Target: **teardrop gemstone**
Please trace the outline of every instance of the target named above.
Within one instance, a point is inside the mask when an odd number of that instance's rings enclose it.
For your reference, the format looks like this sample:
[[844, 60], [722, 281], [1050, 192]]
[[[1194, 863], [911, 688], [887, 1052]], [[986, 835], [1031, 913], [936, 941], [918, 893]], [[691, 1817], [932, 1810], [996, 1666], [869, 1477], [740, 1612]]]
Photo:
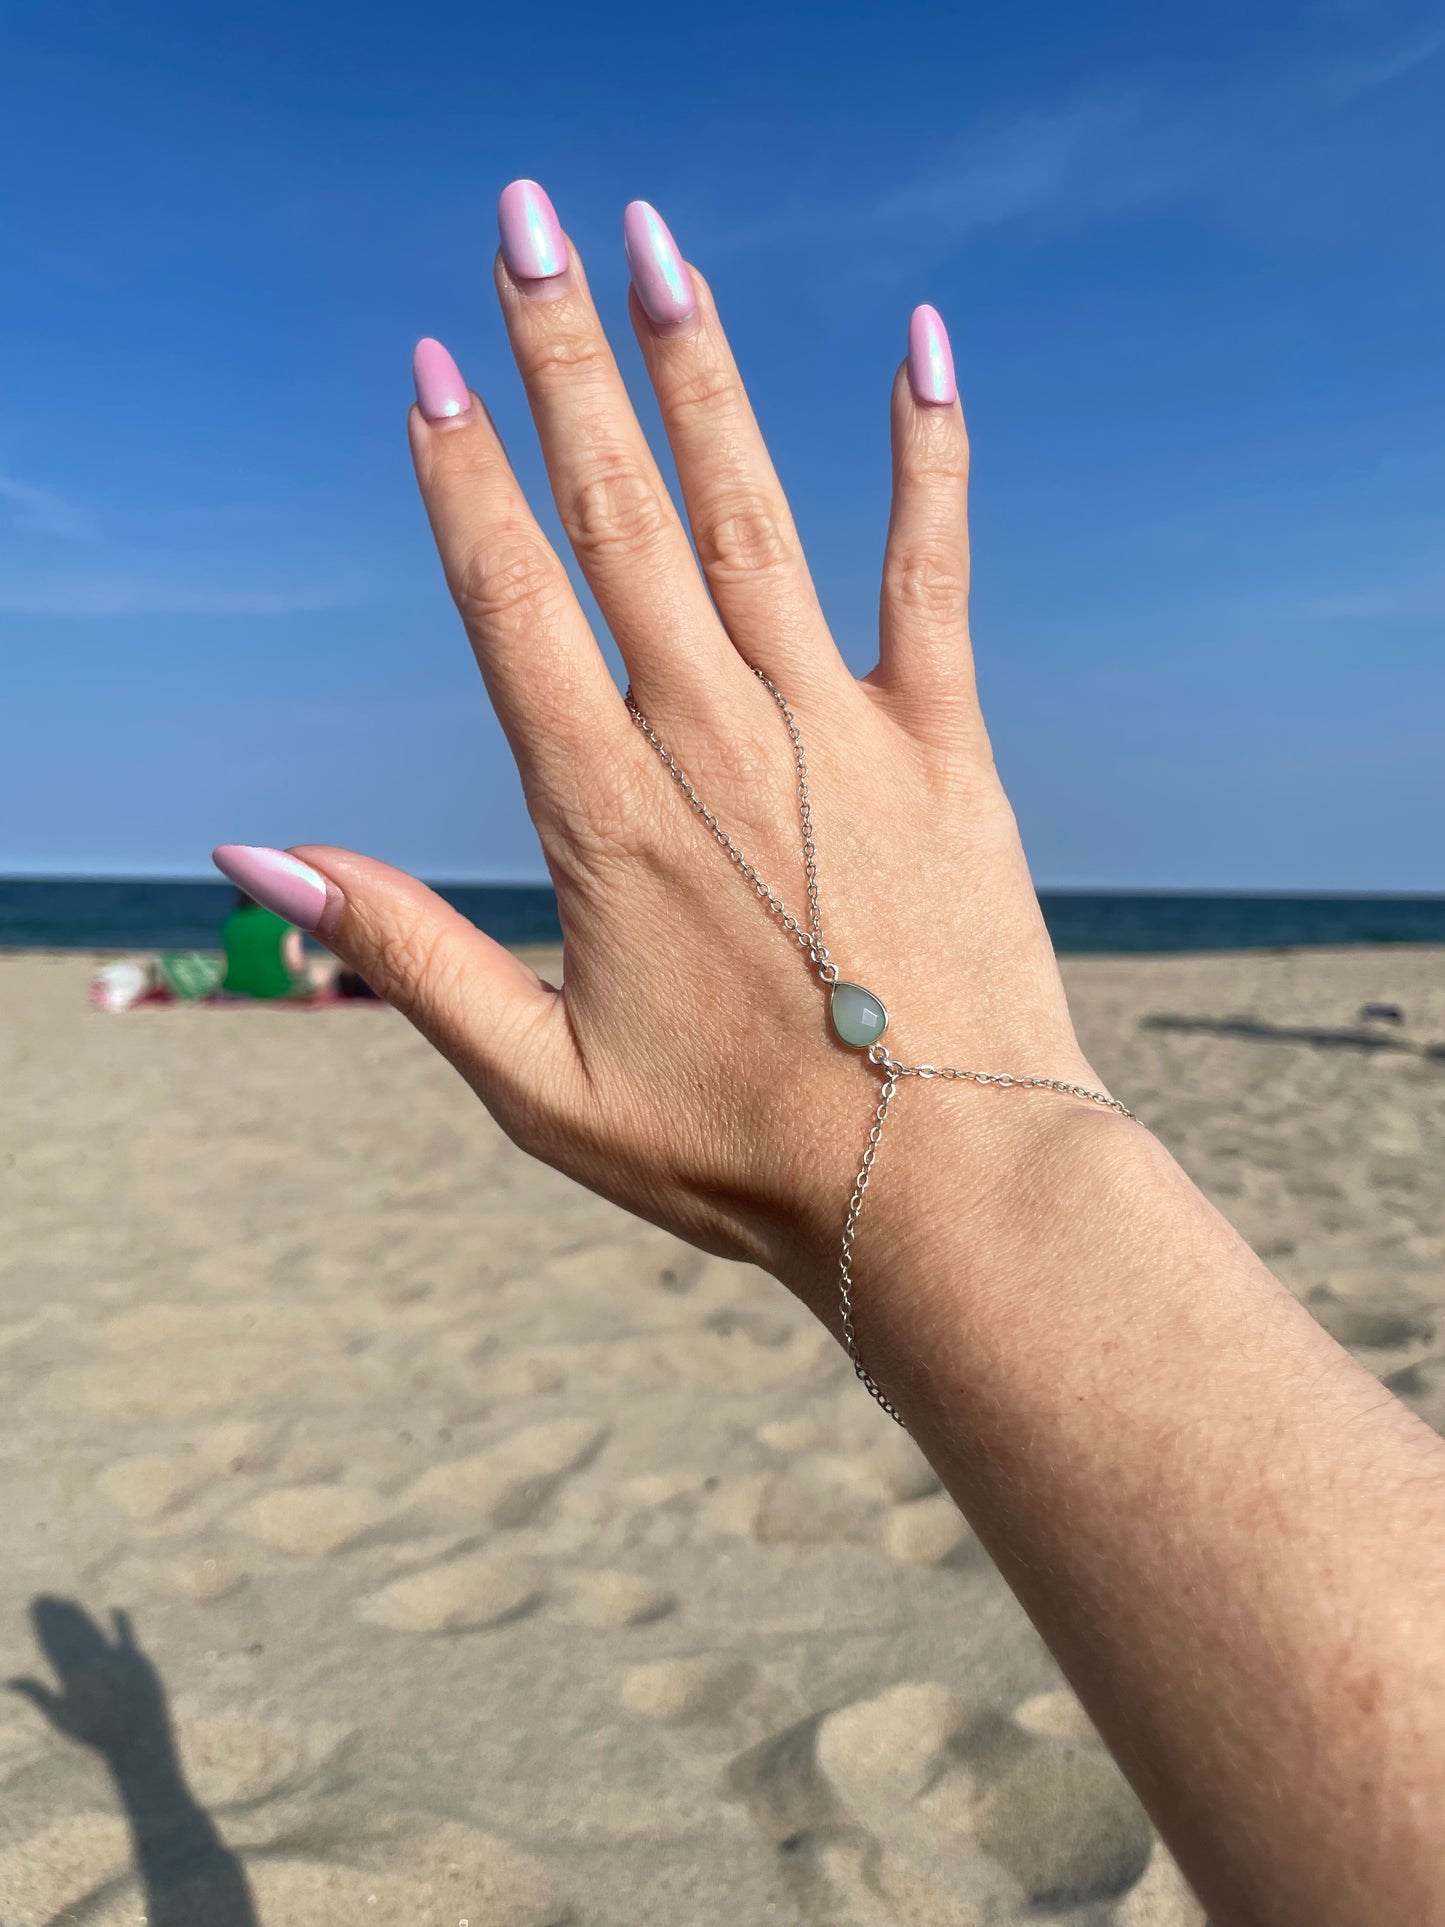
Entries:
[[835, 1033], [844, 1044], [856, 1049], [866, 1049], [882, 1037], [888, 1022], [886, 1009], [878, 998], [861, 986], [840, 981], [831, 986], [830, 1017]]

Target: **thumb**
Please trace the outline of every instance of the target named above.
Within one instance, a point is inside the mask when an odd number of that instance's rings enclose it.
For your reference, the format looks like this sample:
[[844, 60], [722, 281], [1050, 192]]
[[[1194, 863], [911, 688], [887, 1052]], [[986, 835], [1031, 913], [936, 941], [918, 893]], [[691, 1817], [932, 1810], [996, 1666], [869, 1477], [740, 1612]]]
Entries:
[[407, 1018], [457, 1067], [499, 1117], [510, 1096], [534, 1095], [549, 1067], [554, 1075], [565, 1027], [559, 994], [514, 955], [478, 929], [436, 893], [406, 873], [359, 854], [324, 846], [301, 846], [305, 856], [257, 846], [223, 845], [212, 853], [217, 868], [256, 902], [316, 937]]
[[59, 1724], [62, 1698], [49, 1687], [31, 1678], [15, 1677], [5, 1681], [6, 1688], [27, 1700], [54, 1723]]

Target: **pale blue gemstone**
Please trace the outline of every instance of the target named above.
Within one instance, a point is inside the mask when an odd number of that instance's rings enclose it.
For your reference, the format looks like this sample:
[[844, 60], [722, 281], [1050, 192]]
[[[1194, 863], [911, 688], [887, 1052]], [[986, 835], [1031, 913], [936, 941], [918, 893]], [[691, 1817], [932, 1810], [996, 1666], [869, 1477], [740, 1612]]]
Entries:
[[881, 1038], [888, 1023], [887, 1012], [880, 1000], [861, 986], [840, 981], [832, 986], [830, 1009], [832, 1025], [840, 1040], [851, 1047], [865, 1049]]

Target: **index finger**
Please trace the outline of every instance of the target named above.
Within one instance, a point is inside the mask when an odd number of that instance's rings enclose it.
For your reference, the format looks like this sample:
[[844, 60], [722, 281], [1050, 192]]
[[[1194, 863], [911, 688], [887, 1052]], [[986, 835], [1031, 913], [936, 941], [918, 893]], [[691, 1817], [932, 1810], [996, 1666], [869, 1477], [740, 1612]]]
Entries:
[[529, 508], [486, 409], [467, 387], [450, 353], [436, 340], [419, 343], [415, 360], [417, 404], [410, 413], [409, 432], [419, 485], [447, 578], [492, 701], [517, 761], [530, 803], [548, 776], [600, 767], [630, 743], [631, 727], [622, 700], [564, 569]]

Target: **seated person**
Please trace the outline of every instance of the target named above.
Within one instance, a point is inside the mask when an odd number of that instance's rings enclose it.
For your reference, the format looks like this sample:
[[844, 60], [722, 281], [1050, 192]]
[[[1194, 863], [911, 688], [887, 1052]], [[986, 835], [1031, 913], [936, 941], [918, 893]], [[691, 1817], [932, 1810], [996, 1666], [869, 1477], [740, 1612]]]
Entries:
[[225, 975], [220, 987], [223, 994], [266, 999], [313, 996], [323, 987], [321, 976], [305, 960], [301, 933], [288, 922], [244, 893], [238, 893], [237, 905], [223, 923], [221, 935], [226, 959]]

